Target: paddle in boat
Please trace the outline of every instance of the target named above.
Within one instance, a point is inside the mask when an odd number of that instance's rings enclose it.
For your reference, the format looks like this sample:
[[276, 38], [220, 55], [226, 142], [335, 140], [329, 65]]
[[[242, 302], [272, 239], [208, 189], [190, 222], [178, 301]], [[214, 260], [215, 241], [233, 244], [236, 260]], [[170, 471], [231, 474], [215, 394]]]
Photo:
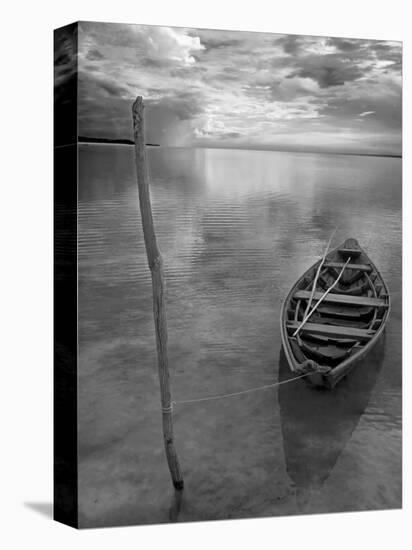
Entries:
[[378, 270], [355, 239], [348, 239], [340, 246], [328, 253], [329, 244], [322, 258], [306, 271], [292, 287], [281, 308], [281, 332], [283, 348], [290, 368], [296, 375], [307, 374], [305, 378], [315, 385], [332, 388], [360, 362], [378, 341], [384, 330], [390, 308], [390, 298], [388, 289]]

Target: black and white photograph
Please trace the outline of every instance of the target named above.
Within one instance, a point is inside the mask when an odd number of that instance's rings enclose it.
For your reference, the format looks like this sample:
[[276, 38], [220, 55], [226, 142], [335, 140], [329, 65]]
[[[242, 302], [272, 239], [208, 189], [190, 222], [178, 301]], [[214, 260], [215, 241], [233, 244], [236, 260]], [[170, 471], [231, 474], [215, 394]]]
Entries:
[[396, 40], [291, 34], [265, 32], [80, 21], [54, 31], [55, 171], [54, 189], [55, 333], [55, 519], [76, 527], [89, 528], [389, 510], [402, 508], [402, 43]]
[[[77, 133], [73, 143], [57, 128], [56, 160], [65, 174], [74, 150], [78, 165], [78, 181], [73, 183], [76, 196], [77, 234], [73, 234], [77, 268], [78, 346], [75, 377], [77, 393], [63, 387], [77, 404], [78, 487], [74, 488], [78, 527], [90, 527], [391, 509], [401, 507], [401, 348], [401, 204], [402, 200], [401, 143], [402, 43], [390, 41], [89, 22], [82, 22], [55, 31], [55, 93], [57, 114], [67, 115], [67, 97], [76, 84]], [[67, 232], [67, 205], [58, 191], [55, 223]], [[67, 241], [60, 246], [58, 229], [55, 250], [57, 266], [67, 266]], [[57, 363], [64, 362], [69, 349], [56, 333]]]

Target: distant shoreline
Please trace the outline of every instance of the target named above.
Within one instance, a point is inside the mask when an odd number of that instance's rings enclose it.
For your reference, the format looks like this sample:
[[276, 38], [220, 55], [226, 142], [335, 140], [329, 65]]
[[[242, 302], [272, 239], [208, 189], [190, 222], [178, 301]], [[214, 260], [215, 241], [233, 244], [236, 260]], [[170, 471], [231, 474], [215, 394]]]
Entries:
[[[259, 151], [294, 153], [317, 154], [334, 155], [357, 156], [379, 157], [388, 158], [402, 158], [402, 155], [392, 154], [366, 153], [345, 152], [323, 151], [314, 151], [298, 149], [285, 149], [263, 148], [232, 147], [214, 146], [206, 146], [202, 145], [195, 147], [181, 147], [165, 146], [162, 148], [173, 149], [217, 149], [236, 150]], [[80, 136], [78, 138], [78, 143], [105, 144], [113, 144], [134, 145], [134, 141], [127, 139], [92, 138]], [[153, 147], [161, 147], [160, 144], [146, 143], [146, 146]]]
[[[134, 145], [134, 142], [128, 139], [118, 139], [100, 138], [96, 138], [80, 136], [78, 138], [78, 143], [100, 143], [115, 144]], [[150, 143], [146, 143], [146, 146], [158, 147], [161, 145]]]

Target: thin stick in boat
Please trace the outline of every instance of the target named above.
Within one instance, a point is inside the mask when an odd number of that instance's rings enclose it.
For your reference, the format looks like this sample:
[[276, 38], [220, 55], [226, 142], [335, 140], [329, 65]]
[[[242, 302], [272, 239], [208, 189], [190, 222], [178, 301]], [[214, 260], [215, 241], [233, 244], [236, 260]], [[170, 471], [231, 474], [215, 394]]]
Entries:
[[303, 318], [305, 318], [309, 311], [312, 303], [314, 294], [316, 289], [317, 282], [323, 265], [330, 247], [331, 242], [337, 230], [337, 226], [336, 226], [328, 242], [324, 253], [320, 263], [317, 270], [315, 277], [313, 281], [313, 285], [310, 297], [307, 304], [304, 314]]
[[350, 256], [344, 265], [339, 275], [335, 281], [326, 291], [317, 302], [312, 309], [304, 318], [301, 324], [300, 325], [293, 334], [293, 336], [296, 336], [301, 329], [303, 327], [319, 305], [335, 286], [336, 286], [340, 279], [346, 267], [350, 261]]

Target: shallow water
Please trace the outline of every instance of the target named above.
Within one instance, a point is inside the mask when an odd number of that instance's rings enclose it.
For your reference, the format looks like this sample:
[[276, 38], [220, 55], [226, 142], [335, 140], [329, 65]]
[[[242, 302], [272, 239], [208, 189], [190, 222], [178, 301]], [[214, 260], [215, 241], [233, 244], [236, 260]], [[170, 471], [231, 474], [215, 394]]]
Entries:
[[367, 251], [389, 285], [393, 304], [385, 338], [361, 366], [332, 392], [313, 391], [301, 381], [249, 394], [216, 401], [176, 405], [174, 417], [176, 445], [184, 475], [185, 491], [174, 494], [163, 450], [151, 296], [151, 285], [142, 236], [132, 146], [81, 145], [79, 191], [79, 514], [81, 527], [396, 508], [401, 506], [401, 159], [391, 158], [232, 150], [151, 148], [148, 152], [155, 226], [166, 269], [170, 367], [173, 397], [176, 401], [243, 390], [290, 377], [281, 348], [279, 320], [280, 304], [293, 282], [321, 253], [334, 228], [338, 224], [334, 245], [353, 235]]

